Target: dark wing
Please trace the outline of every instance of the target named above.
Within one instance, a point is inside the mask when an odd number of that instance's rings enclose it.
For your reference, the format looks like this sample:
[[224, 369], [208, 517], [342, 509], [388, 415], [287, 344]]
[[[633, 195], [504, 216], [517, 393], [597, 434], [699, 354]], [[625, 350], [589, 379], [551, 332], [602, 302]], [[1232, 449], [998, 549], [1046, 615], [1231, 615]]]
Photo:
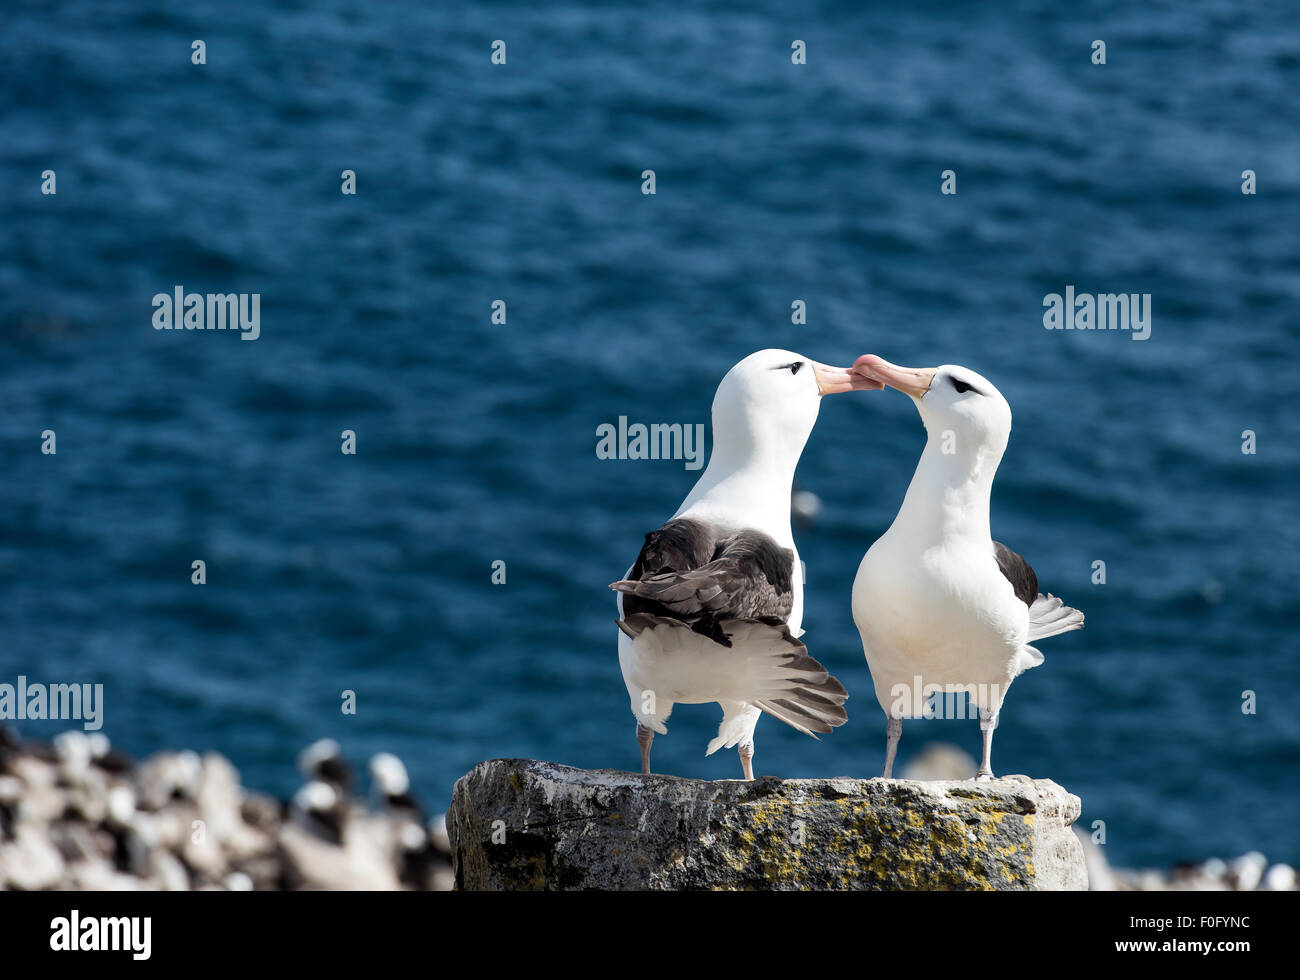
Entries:
[[711, 561], [714, 556], [716, 536], [711, 526], [692, 520], [673, 520], [646, 535], [643, 547], [628, 576], [628, 581], [638, 581], [644, 577], [672, 571], [695, 569]]
[[1000, 542], [994, 541], [994, 553], [1000, 570], [1012, 586], [1016, 596], [1028, 606], [1032, 606], [1038, 595], [1038, 584], [1035, 572], [1022, 556], [1012, 551]]
[[750, 530], [720, 536], [711, 526], [692, 520], [673, 520], [649, 534], [628, 579], [610, 584], [612, 589], [623, 594], [624, 619], [642, 613], [676, 620], [728, 647], [732, 644], [720, 623], [725, 620], [746, 620], [784, 624], [793, 608], [793, 554], [762, 533]]

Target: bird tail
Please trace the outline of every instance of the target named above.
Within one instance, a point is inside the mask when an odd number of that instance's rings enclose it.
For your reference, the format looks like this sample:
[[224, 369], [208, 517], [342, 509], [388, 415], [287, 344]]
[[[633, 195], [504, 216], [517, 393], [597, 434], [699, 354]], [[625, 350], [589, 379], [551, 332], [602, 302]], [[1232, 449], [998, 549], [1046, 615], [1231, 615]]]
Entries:
[[762, 697], [751, 697], [750, 703], [801, 732], [815, 738], [817, 733], [828, 733], [848, 720], [843, 705], [849, 695], [843, 685], [809, 654], [804, 644], [794, 637], [787, 625], [745, 620], [723, 622], [723, 630], [730, 634], [734, 648], [745, 649], [752, 661], [761, 658], [754, 666], [754, 672], [761, 680]]
[[[726, 647], [698, 634], [693, 634], [701, 645], [697, 648], [700, 688], [708, 687], [709, 699], [750, 703], [805, 734], [828, 733], [848, 720], [843, 704], [849, 696], [842, 684], [811, 656], [785, 623], [773, 619], [731, 620], [719, 624], [732, 646]], [[680, 645], [680, 634], [692, 635], [688, 627], [680, 621], [638, 612], [616, 622], [621, 630], [634, 640], [649, 632], [664, 647]]]
[[1028, 610], [1030, 620], [1027, 640], [1032, 641], [1056, 635], [1065, 632], [1083, 628], [1085, 616], [1081, 611], [1065, 605], [1061, 599], [1050, 594], [1046, 595], [1039, 594]]

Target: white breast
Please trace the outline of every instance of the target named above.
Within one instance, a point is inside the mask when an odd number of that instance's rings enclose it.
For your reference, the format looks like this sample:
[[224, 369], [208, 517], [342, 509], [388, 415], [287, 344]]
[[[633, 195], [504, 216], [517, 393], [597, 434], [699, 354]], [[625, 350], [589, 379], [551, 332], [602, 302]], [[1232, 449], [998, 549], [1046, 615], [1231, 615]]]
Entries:
[[1003, 692], [1017, 672], [1017, 655], [1027, 636], [1028, 610], [997, 567], [990, 542], [986, 550], [976, 542], [941, 541], [919, 549], [893, 530], [876, 542], [863, 559], [854, 582], [852, 607], [878, 698], [887, 713], [904, 697], [914, 705], [927, 685], [954, 687], [969, 685], [996, 686]]

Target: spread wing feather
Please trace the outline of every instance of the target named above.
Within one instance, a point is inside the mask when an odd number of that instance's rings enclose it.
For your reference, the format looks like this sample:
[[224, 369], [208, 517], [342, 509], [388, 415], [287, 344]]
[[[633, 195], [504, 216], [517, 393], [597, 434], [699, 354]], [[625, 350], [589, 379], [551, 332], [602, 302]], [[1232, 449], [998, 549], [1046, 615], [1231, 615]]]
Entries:
[[[721, 671], [711, 663], [698, 663], [696, 697], [703, 695], [705, 687], [713, 698], [746, 701], [806, 734], [828, 733], [848, 719], [843, 705], [849, 696], [842, 684], [808, 653], [805, 646], [791, 634], [786, 624], [751, 620], [725, 620], [720, 624], [735, 642], [730, 649], [709, 644], [700, 655], [703, 661], [722, 656], [729, 659]], [[617, 625], [628, 635], [665, 654], [682, 649], [682, 637], [690, 635], [680, 620], [644, 613], [626, 615]]]
[[623, 617], [616, 623], [625, 634], [666, 654], [681, 650], [688, 630], [718, 643], [701, 647], [701, 658], [731, 657], [722, 671], [700, 664], [700, 686], [708, 686], [717, 697], [748, 702], [806, 734], [827, 733], [848, 719], [842, 703], [849, 697], [842, 684], [811, 656], [789, 629], [788, 621], [793, 605], [793, 551], [781, 547], [767, 535], [751, 530], [721, 533], [703, 522], [677, 519], [646, 535], [644, 546], [627, 579], [610, 584], [623, 598]]
[[[1033, 641], [1083, 627], [1085, 617], [1081, 611], [1065, 605], [1062, 600], [1050, 594], [1044, 595], [1038, 592], [1038, 580], [1035, 572], [1025, 559], [999, 542], [994, 541], [994, 550], [999, 569], [1012, 586], [1017, 597], [1029, 607], [1029, 627], [1028, 640]], [[1035, 650], [1038, 659], [1031, 666], [1042, 661], [1042, 655]]]

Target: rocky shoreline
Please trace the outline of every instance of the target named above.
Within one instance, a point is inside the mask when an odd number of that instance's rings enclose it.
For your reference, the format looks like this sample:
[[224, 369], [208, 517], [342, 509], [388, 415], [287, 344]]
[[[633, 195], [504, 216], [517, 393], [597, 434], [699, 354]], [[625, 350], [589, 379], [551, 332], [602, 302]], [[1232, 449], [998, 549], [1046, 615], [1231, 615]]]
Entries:
[[[396, 757], [382, 752], [369, 761], [371, 796], [367, 801], [354, 795], [353, 776], [336, 743], [325, 739], [304, 748], [297, 761], [304, 783], [288, 802], [242, 786], [236, 768], [220, 754], [165, 750], [137, 762], [112, 747], [103, 734], [69, 731], [49, 742], [20, 741], [11, 730], [0, 728], [0, 890], [452, 890], [452, 848], [444, 815], [426, 815], [411, 794], [406, 769]], [[1255, 851], [1227, 861], [1214, 858], [1161, 870], [1113, 869], [1082, 828], [1073, 828], [1082, 846], [1090, 890], [1297, 890], [1296, 871]], [[904, 775], [914, 780], [961, 780], [972, 763], [947, 747], [938, 746], [918, 759]]]

